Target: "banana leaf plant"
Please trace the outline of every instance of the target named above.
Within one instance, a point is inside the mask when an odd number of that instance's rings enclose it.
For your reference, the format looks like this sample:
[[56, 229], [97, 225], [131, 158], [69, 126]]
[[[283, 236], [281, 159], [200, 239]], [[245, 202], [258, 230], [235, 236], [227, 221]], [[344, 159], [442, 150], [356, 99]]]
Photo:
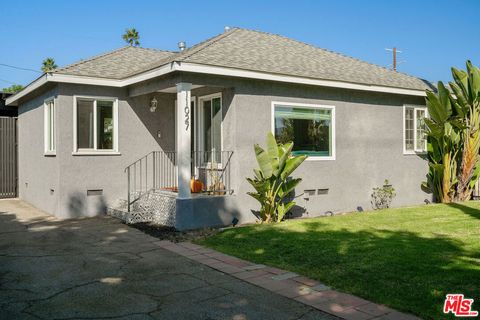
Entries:
[[425, 189], [432, 192], [436, 201], [446, 203], [454, 201], [464, 201], [470, 199], [472, 191], [478, 179], [480, 172], [480, 70], [467, 61], [467, 71], [452, 68], [453, 82], [449, 82], [449, 91], [442, 82], [438, 83], [437, 93], [427, 91], [427, 107], [430, 118], [425, 120], [427, 127], [427, 149], [429, 164], [429, 170], [427, 176], [427, 181], [422, 184]]
[[247, 178], [247, 181], [254, 187], [255, 191], [246, 193], [256, 199], [261, 205], [259, 216], [262, 222], [280, 222], [296, 203], [293, 201], [289, 201], [288, 197], [299, 183], [301, 182], [302, 178], [289, 178], [293, 171], [308, 157], [304, 156], [292, 156], [293, 142], [278, 145], [272, 133], [267, 133], [266, 149], [261, 148], [258, 144], [254, 144], [254, 149], [256, 158], [259, 168], [254, 170], [254, 179]]

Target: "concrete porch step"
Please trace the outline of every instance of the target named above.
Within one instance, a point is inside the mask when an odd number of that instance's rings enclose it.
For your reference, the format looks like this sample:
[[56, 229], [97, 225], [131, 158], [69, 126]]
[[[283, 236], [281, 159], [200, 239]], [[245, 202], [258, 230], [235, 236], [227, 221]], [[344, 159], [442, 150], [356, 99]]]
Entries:
[[[128, 204], [126, 199], [119, 199], [107, 207], [107, 214], [113, 217], [120, 219], [128, 224], [132, 224], [142, 222], [152, 222], [159, 225], [168, 226], [175, 226], [176, 202], [176, 193], [160, 190], [153, 190], [141, 195], [139, 199], [131, 205], [130, 212], [128, 212]], [[138, 197], [138, 194], [132, 194], [132, 196]]]

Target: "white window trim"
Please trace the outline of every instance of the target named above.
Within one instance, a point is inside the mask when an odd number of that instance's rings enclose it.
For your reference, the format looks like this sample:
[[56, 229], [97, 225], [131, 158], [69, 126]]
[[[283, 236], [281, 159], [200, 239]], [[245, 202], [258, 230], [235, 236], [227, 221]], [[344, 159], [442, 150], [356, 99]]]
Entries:
[[[92, 96], [74, 95], [73, 100], [73, 150], [72, 155], [120, 155], [119, 151], [118, 138], [118, 98], [114, 97], [96, 96]], [[77, 102], [79, 99], [92, 100], [94, 101], [94, 149], [79, 149], [77, 145]], [[113, 150], [97, 150], [97, 130], [96, 126], [97, 108], [97, 100], [104, 100], [113, 102], [113, 117], [114, 129]]]
[[[44, 109], [44, 155], [47, 156], [56, 156], [56, 146], [57, 148], [56, 134], [57, 130], [56, 125], [57, 120], [56, 113], [56, 100], [54, 96], [48, 98], [44, 100], [44, 105], [43, 103]], [[51, 122], [50, 124], [49, 119], [49, 112], [47, 104], [50, 102], [53, 102], [53, 137], [55, 149], [49, 150], [48, 146], [49, 144], [49, 135]]]
[[277, 105], [290, 106], [294, 108], [298, 107], [301, 108], [324, 109], [331, 110], [331, 123], [332, 141], [332, 145], [331, 156], [326, 157], [318, 156], [308, 156], [306, 161], [329, 161], [336, 160], [336, 146], [335, 113], [335, 106], [330, 105], [310, 104], [291, 102], [271, 101], [271, 131], [275, 136], [275, 106]]
[[[403, 116], [402, 114], [403, 126], [402, 124], [403, 132], [403, 154], [406, 155], [410, 155], [427, 154], [427, 150], [423, 151], [415, 150], [416, 146], [417, 135], [416, 124], [417, 116], [416, 111], [419, 110], [423, 110], [425, 113], [425, 117], [429, 116], [427, 107], [424, 105], [419, 105], [405, 104], [407, 105], [403, 105], [403, 110], [402, 108]], [[406, 147], [406, 137], [405, 116], [406, 111], [407, 107], [414, 110], [414, 126], [413, 131], [414, 129], [414, 150], [407, 150]], [[425, 150], [427, 146], [427, 141], [426, 143]]]

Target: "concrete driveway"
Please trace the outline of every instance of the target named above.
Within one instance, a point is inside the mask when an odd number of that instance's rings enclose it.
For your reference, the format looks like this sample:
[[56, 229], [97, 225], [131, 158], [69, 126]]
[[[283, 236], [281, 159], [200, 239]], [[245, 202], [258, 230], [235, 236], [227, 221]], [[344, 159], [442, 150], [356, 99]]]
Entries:
[[336, 318], [295, 301], [242, 281], [159, 247], [158, 240], [108, 217], [60, 221], [18, 200], [0, 200], [0, 319], [230, 319], [234, 320], [249, 319], [332, 319]]

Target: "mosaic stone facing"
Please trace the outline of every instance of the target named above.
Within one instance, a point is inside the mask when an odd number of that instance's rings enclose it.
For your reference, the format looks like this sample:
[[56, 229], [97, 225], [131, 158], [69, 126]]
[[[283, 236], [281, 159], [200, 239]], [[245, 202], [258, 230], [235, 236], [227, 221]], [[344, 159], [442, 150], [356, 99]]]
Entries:
[[132, 204], [130, 212], [127, 209], [127, 202], [124, 200], [120, 200], [107, 209], [107, 214], [114, 217], [122, 220], [128, 224], [132, 224], [142, 222], [152, 222], [159, 225], [170, 226], [175, 226], [176, 202], [176, 194], [171, 192], [154, 190], [140, 196], [139, 200]]

